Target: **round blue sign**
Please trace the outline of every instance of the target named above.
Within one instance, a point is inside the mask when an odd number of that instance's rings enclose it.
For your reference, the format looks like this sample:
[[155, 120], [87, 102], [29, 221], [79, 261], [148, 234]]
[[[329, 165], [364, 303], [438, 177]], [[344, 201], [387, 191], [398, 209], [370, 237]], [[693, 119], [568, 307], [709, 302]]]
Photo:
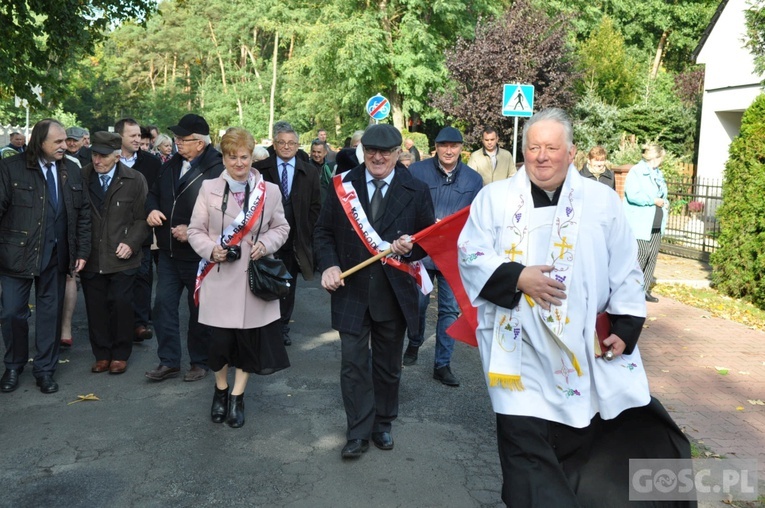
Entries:
[[389, 116], [390, 112], [390, 104], [387, 98], [383, 97], [381, 94], [377, 94], [369, 99], [366, 104], [366, 111], [374, 120], [382, 120]]

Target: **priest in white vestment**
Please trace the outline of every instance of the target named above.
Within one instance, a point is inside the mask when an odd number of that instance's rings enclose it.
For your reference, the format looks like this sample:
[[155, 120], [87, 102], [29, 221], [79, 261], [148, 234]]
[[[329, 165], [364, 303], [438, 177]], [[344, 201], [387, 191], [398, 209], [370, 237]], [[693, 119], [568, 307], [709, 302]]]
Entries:
[[[657, 400], [651, 398], [637, 342], [646, 315], [642, 273], [636, 262], [636, 242], [623, 213], [619, 196], [610, 188], [580, 176], [572, 163], [576, 151], [570, 119], [561, 109], [547, 109], [527, 120], [523, 133], [524, 166], [514, 177], [488, 185], [477, 195], [458, 243], [460, 273], [467, 293], [478, 312], [477, 341], [497, 424], [499, 450], [503, 473], [503, 499], [508, 506], [623, 506], [628, 500], [628, 458], [690, 458], [689, 443]], [[601, 344], [596, 337], [596, 316], [605, 311], [609, 316], [612, 330]]]

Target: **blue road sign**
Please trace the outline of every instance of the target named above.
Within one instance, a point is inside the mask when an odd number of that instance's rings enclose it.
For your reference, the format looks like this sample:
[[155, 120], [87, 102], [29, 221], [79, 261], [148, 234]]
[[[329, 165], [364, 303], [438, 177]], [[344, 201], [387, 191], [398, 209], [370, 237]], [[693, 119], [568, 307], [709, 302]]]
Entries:
[[531, 117], [533, 114], [534, 90], [534, 86], [530, 84], [505, 84], [503, 92], [502, 112], [503, 116], [514, 117]]
[[366, 112], [375, 120], [382, 120], [389, 116], [391, 108], [388, 99], [380, 94], [377, 94], [369, 99], [366, 104]]

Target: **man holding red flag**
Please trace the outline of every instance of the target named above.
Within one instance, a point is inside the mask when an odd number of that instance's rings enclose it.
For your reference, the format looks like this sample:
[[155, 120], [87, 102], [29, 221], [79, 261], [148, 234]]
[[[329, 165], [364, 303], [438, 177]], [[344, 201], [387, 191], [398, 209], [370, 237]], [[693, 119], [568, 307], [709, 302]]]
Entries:
[[[361, 139], [364, 152], [364, 163], [334, 178], [313, 234], [318, 265], [322, 273], [322, 286], [332, 293], [332, 327], [341, 333], [341, 387], [347, 419], [347, 442], [340, 455], [346, 459], [358, 458], [368, 450], [370, 438], [378, 449], [391, 450], [394, 444], [391, 434], [392, 421], [397, 417], [402, 352], [405, 330], [419, 327], [417, 285], [429, 282], [424, 270], [417, 270], [412, 262], [425, 257], [425, 252], [411, 241], [410, 235], [434, 223], [433, 207], [427, 186], [396, 165], [402, 139], [400, 132], [393, 125], [381, 124], [368, 127]], [[393, 254], [344, 278], [342, 272], [389, 248]]]
[[[448, 125], [440, 131], [435, 140], [436, 157], [412, 164], [409, 168], [411, 174], [428, 185], [433, 203], [436, 219], [439, 221], [469, 205], [483, 186], [481, 175], [460, 161], [463, 139], [460, 131]], [[440, 270], [440, 266], [430, 257], [423, 260], [429, 275], [438, 285], [438, 317], [436, 327], [436, 342], [433, 378], [448, 386], [459, 386], [459, 380], [451, 370], [451, 359], [455, 340], [447, 333], [447, 329], [458, 319], [459, 309], [450, 284]], [[419, 347], [424, 343], [427, 310], [430, 299], [430, 295], [421, 295], [419, 305], [419, 332], [409, 331], [409, 343], [402, 360], [405, 366], [413, 365], [417, 361]]]

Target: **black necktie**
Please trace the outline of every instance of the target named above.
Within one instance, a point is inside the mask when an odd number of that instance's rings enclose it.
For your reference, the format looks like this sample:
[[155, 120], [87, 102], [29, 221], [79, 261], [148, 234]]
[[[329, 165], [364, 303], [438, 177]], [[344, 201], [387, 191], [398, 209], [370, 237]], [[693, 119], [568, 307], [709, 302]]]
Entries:
[[386, 182], [382, 180], [373, 179], [372, 182], [375, 188], [372, 198], [370, 202], [370, 206], [371, 218], [372, 222], [376, 221], [381, 210], [383, 199], [382, 189], [386, 184]]
[[46, 164], [47, 171], [46, 172], [46, 182], [50, 199], [55, 211], [57, 208], [57, 191], [55, 179], [53, 172], [54, 170], [53, 165], [54, 164], [50, 162]]

